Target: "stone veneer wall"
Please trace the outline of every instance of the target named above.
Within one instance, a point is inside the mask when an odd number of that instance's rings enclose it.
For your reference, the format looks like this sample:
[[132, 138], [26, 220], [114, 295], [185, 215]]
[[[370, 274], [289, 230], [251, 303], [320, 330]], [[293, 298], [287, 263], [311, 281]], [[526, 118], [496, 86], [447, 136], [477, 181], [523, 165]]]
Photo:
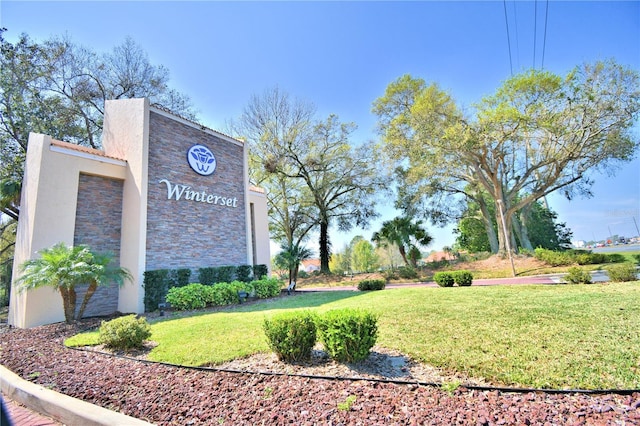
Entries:
[[[122, 205], [123, 193], [123, 181], [119, 180], [96, 176], [80, 174], [79, 179], [74, 237], [74, 245], [85, 244], [95, 251], [113, 253], [115, 262], [119, 262], [119, 256], [121, 236]], [[85, 312], [84, 317], [113, 314], [118, 308], [118, 287], [115, 283], [109, 286], [99, 287], [92, 297]], [[86, 285], [77, 289], [77, 309], [79, 309], [86, 292]]]
[[[149, 120], [149, 145], [146, 270], [169, 268], [192, 268], [192, 281], [197, 280], [197, 269], [203, 267], [247, 264], [246, 222], [245, 215], [244, 154], [243, 147], [196, 128], [151, 111]], [[159, 181], [167, 179], [173, 185], [188, 185], [192, 190], [237, 199], [235, 208], [182, 199], [167, 199], [167, 185]], [[187, 161], [187, 151], [195, 144], [204, 145], [212, 151], [216, 159], [217, 167], [212, 175], [202, 176], [193, 171]]]

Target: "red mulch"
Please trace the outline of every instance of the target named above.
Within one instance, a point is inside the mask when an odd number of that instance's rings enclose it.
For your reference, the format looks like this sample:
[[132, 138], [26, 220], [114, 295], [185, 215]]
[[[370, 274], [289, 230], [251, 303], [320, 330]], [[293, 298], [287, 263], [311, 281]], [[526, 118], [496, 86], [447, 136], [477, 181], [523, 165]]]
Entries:
[[[640, 424], [640, 393], [629, 395], [598, 395], [530, 393], [506, 393], [495, 391], [471, 391], [462, 387], [451, 393], [434, 387], [378, 383], [365, 380], [348, 381], [201, 371], [121, 359], [98, 353], [65, 348], [62, 344], [64, 338], [76, 333], [76, 328], [60, 324], [25, 330], [7, 329], [1, 334], [0, 363], [26, 379], [68, 395], [160, 425], [260, 424], [331, 425], [448, 424], [507, 425], [599, 425]], [[356, 396], [350, 407], [343, 405], [349, 396]]]

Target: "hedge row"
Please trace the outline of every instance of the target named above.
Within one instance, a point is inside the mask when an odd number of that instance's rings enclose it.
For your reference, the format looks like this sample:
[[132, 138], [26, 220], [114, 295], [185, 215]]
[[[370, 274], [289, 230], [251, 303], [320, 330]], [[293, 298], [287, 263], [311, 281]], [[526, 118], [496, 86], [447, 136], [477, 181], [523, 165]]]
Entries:
[[239, 292], [245, 292], [248, 296], [260, 298], [267, 298], [274, 297], [280, 294], [282, 282], [275, 278], [267, 278], [247, 283], [248, 282], [235, 281], [228, 283], [218, 283], [211, 285], [206, 285], [199, 283], [193, 283], [183, 287], [176, 287], [169, 289], [165, 300], [170, 304], [173, 309], [180, 310], [187, 310], [200, 309], [210, 306], [221, 306], [242, 303]]
[[279, 359], [288, 362], [298, 362], [310, 359], [318, 336], [330, 357], [339, 362], [356, 362], [364, 360], [369, 356], [370, 350], [375, 344], [378, 335], [377, 316], [363, 310], [346, 308], [329, 311], [323, 314], [316, 314], [309, 311], [301, 311], [287, 312], [264, 320], [263, 329], [270, 347], [275, 352]]
[[[186, 268], [180, 269], [164, 269], [145, 271], [143, 284], [145, 291], [145, 311], [153, 311], [157, 309], [159, 303], [163, 303], [170, 288], [183, 287], [189, 284], [191, 279], [191, 270]], [[252, 279], [261, 279], [267, 276], [268, 272], [268, 266], [262, 265], [247, 265], [214, 267], [200, 268], [198, 271], [198, 278], [200, 283], [207, 285], [212, 285], [216, 283], [237, 281], [246, 282], [251, 282]]]
[[434, 281], [441, 287], [452, 287], [454, 283], [460, 286], [472, 286], [473, 276], [471, 272], [464, 270], [459, 270], [457, 271], [452, 271], [436, 272], [434, 275]]
[[587, 265], [609, 263], [620, 263], [625, 261], [625, 257], [621, 254], [617, 253], [605, 254], [607, 253], [596, 253], [586, 250], [577, 250], [555, 251], [541, 248], [537, 248], [535, 251], [535, 257], [540, 260], [552, 266], [568, 266], [577, 264], [580, 265]]

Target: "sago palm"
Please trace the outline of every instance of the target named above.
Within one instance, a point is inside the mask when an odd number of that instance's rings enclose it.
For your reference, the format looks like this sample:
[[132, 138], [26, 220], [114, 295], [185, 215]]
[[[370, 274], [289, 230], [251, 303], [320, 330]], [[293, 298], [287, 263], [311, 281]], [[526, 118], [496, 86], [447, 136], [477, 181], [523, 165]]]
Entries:
[[[48, 286], [60, 292], [63, 300], [63, 306], [66, 323], [71, 323], [76, 319], [81, 319], [88, 302], [99, 285], [107, 285], [111, 282], [116, 282], [120, 285], [127, 279], [131, 278], [130, 273], [124, 268], [111, 265], [111, 256], [106, 254], [97, 254], [93, 252], [86, 246], [82, 245], [70, 247], [60, 243], [39, 252], [40, 257], [26, 261], [21, 266], [22, 274], [18, 281], [22, 289], [31, 289]], [[80, 309], [76, 318], [76, 285], [88, 284], [89, 286]]]

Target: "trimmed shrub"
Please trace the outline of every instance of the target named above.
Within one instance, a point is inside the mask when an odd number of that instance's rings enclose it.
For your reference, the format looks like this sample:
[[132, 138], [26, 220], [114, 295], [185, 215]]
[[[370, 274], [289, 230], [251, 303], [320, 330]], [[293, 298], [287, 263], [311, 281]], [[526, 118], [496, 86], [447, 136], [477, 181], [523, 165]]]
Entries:
[[576, 261], [573, 253], [567, 252], [559, 252], [541, 248], [535, 248], [535, 257], [540, 260], [552, 266], [567, 266], [575, 263]]
[[167, 292], [166, 301], [171, 304], [171, 307], [177, 310], [187, 310], [200, 309], [206, 307], [207, 293], [208, 292], [207, 287], [199, 283], [193, 283], [183, 287], [173, 287]]
[[359, 309], [340, 309], [329, 311], [318, 317], [317, 322], [318, 332], [325, 349], [331, 358], [339, 362], [356, 362], [364, 360], [369, 356], [370, 350], [375, 344], [378, 335], [377, 318], [374, 314]]
[[397, 280], [399, 277], [399, 275], [397, 271], [393, 269], [388, 269], [384, 271], [383, 272], [383, 276], [386, 281]]
[[248, 282], [252, 281], [252, 277], [253, 267], [249, 265], [239, 265], [236, 269], [236, 280], [239, 281], [244, 282]]
[[217, 278], [217, 274], [216, 272], [217, 268], [213, 267], [205, 267], [203, 268], [199, 268], [198, 273], [198, 278], [199, 282], [205, 285], [212, 285], [216, 283]]
[[413, 268], [409, 266], [402, 266], [398, 268], [398, 274], [400, 278], [405, 279], [413, 279], [418, 278], [418, 272]]
[[158, 304], [164, 302], [164, 300], [170, 285], [169, 274], [169, 269], [159, 269], [161, 270], [144, 271], [143, 286], [145, 290], [144, 302], [145, 306], [145, 311], [150, 312], [158, 309]]
[[268, 273], [268, 269], [267, 265], [261, 264], [257, 265], [253, 265], [253, 274], [254, 280], [260, 280], [267, 277]]
[[235, 266], [222, 266], [217, 268], [217, 283], [224, 282], [231, 282], [235, 280], [237, 267]]
[[212, 285], [217, 283], [230, 282], [234, 281], [236, 277], [237, 266], [221, 266], [219, 267], [207, 267], [199, 269], [199, 282], [206, 285]]
[[317, 336], [316, 326], [314, 315], [309, 312], [294, 311], [280, 314], [269, 319], [264, 320], [263, 327], [269, 346], [276, 354], [280, 360], [287, 362], [297, 362], [310, 359], [312, 350], [316, 342]]
[[607, 255], [600, 253], [582, 252], [578, 252], [574, 254], [575, 263], [577, 263], [580, 265], [586, 265], [599, 264], [607, 262]]
[[454, 285], [455, 281], [453, 274], [454, 273], [448, 272], [436, 272], [433, 278], [437, 285], [441, 287], [451, 287]]
[[470, 286], [472, 285], [473, 277], [472, 273], [468, 271], [464, 270], [454, 271], [453, 274], [454, 282], [459, 286]]
[[151, 331], [150, 326], [144, 317], [138, 318], [134, 315], [128, 315], [107, 322], [102, 321], [99, 331], [99, 342], [110, 348], [120, 350], [127, 350], [142, 347], [144, 342], [151, 336]]
[[380, 290], [384, 289], [386, 285], [386, 281], [382, 279], [369, 279], [365, 280], [359, 281], [357, 286], [360, 291]]
[[266, 278], [260, 280], [254, 281], [251, 283], [255, 291], [255, 296], [261, 299], [279, 296], [280, 292], [283, 285], [282, 281], [276, 278]]
[[638, 271], [636, 267], [633, 263], [620, 263], [622, 264], [613, 265], [605, 268], [609, 277], [610, 281], [615, 282], [622, 282], [633, 281], [637, 280]]
[[182, 268], [180, 269], [174, 269], [169, 271], [169, 275], [170, 285], [169, 287], [183, 287], [189, 284], [191, 274], [191, 270], [187, 268]]
[[253, 287], [237, 280], [230, 283], [218, 283], [208, 287], [206, 291], [206, 302], [211, 305], [220, 306], [241, 303], [237, 292], [244, 291], [251, 294]]
[[592, 283], [591, 274], [587, 271], [581, 268], [577, 267], [570, 267], [568, 273], [565, 277], [566, 282], [570, 284], [588, 284]]
[[[619, 253], [612, 253], [606, 255], [606, 262], [609, 263], [622, 263], [626, 261], [626, 259], [624, 255]], [[600, 262], [603, 263], [605, 262]]]

